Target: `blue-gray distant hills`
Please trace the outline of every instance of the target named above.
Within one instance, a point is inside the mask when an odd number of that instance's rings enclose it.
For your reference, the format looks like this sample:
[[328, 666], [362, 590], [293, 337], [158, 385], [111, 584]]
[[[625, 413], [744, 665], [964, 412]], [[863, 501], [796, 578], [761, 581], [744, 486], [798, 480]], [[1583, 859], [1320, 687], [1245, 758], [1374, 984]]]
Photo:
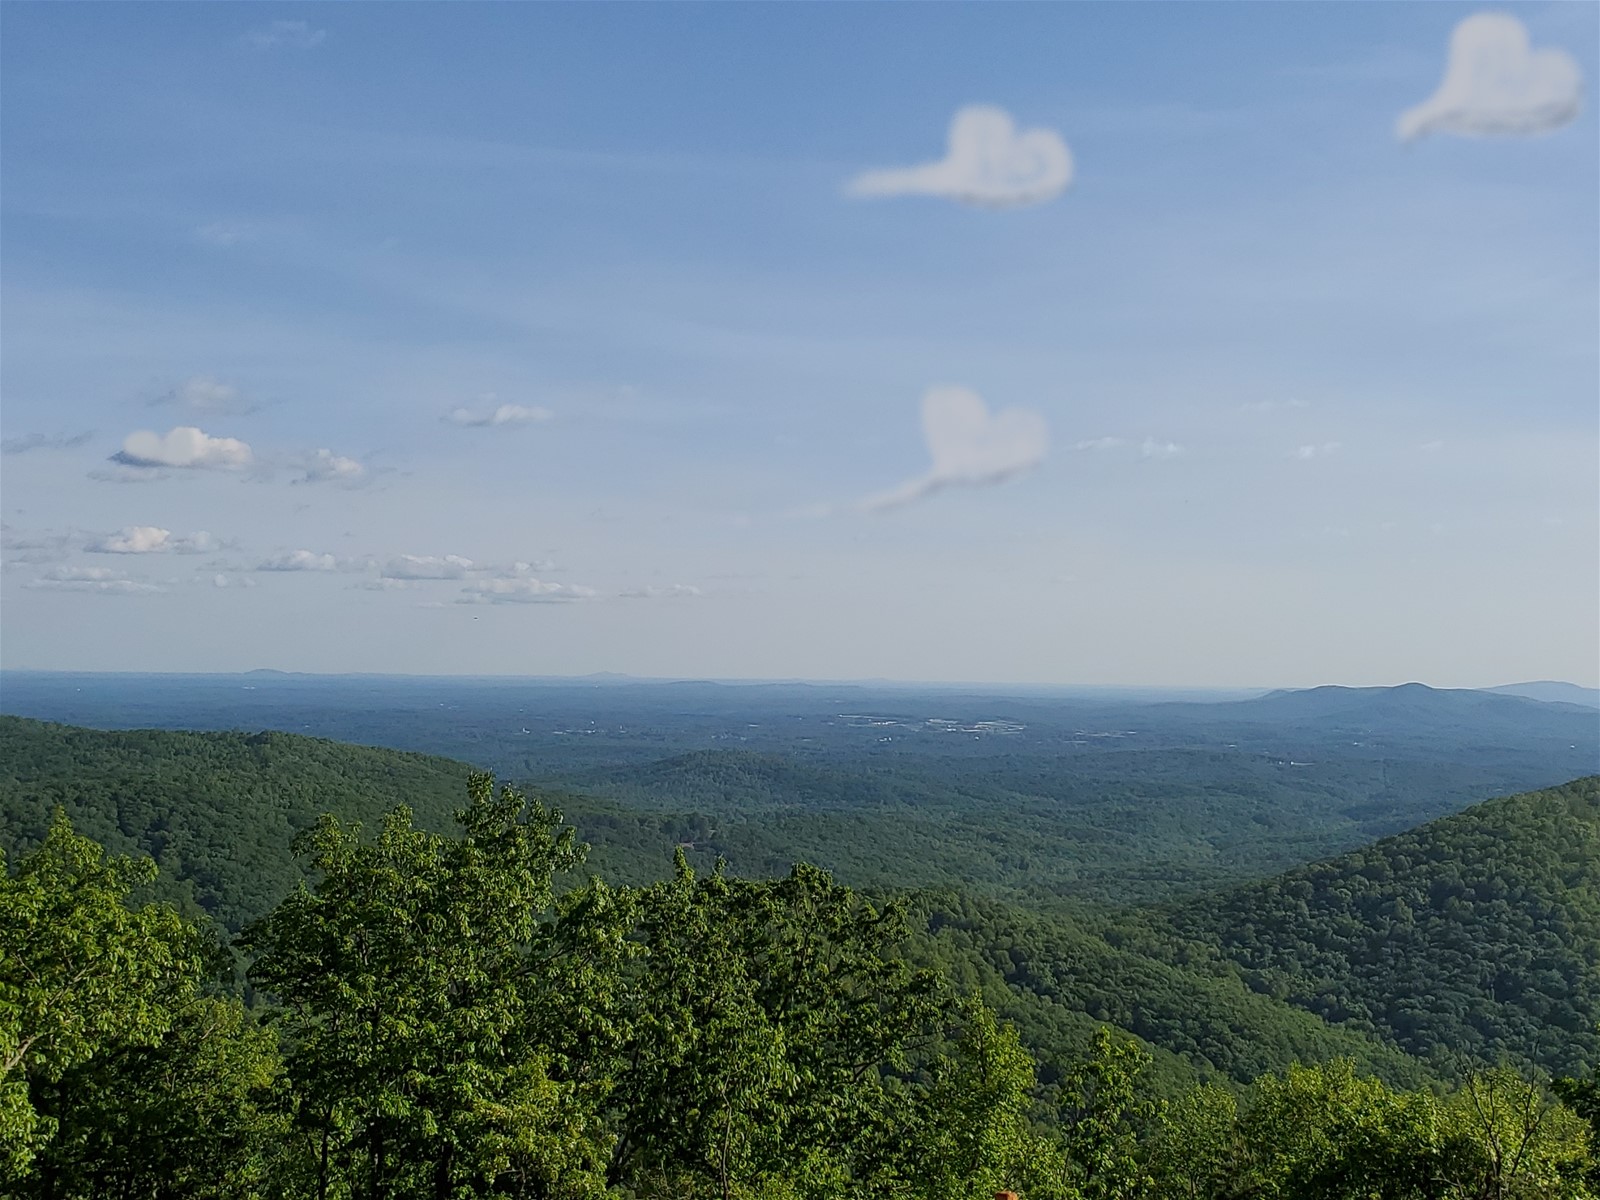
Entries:
[[1588, 688], [1561, 681], [1535, 681], [1497, 686], [1483, 690], [1496, 694], [1514, 696], [1551, 703], [1565, 703], [1600, 708], [1600, 689]]

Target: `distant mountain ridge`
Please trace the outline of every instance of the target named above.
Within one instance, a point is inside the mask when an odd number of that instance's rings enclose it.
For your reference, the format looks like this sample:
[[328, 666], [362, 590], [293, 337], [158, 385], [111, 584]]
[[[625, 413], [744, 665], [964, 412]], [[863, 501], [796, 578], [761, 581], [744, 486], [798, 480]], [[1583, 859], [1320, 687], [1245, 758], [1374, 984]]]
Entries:
[[1548, 703], [1561, 703], [1600, 708], [1600, 689], [1588, 688], [1562, 681], [1532, 681], [1481, 689], [1490, 693], [1516, 696]]

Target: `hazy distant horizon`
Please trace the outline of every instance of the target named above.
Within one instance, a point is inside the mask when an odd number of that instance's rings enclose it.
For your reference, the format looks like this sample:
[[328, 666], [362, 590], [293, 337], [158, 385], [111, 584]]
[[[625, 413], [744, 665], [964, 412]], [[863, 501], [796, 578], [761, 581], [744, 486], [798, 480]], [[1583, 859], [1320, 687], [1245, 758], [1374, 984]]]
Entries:
[[685, 674], [652, 676], [603, 671], [571, 675], [479, 672], [321, 672], [264, 667], [211, 671], [176, 671], [61, 669], [45, 667], [0, 667], [0, 682], [6, 674], [31, 675], [226, 678], [257, 676], [336, 680], [340, 679], [486, 681], [509, 683], [643, 685], [697, 684], [740, 686], [856, 687], [865, 689], [1014, 691], [1018, 693], [1077, 693], [1218, 694], [1242, 698], [1279, 691], [1296, 691], [1327, 687], [1358, 689], [1385, 689], [1417, 684], [1435, 690], [1493, 691], [1517, 687], [1550, 686], [1600, 694], [1600, 687], [1564, 680], [1518, 680], [1476, 685], [1441, 685], [1414, 679], [1373, 682], [1346, 682], [1335, 680], [1291, 684], [1111, 683], [1036, 682], [988, 680], [893, 679], [870, 677], [736, 677]]

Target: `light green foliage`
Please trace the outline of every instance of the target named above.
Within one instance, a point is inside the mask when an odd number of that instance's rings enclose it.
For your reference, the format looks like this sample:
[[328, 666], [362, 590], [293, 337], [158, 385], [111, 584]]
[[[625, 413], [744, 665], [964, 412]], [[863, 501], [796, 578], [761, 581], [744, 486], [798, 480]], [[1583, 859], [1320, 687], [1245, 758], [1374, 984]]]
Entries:
[[1579, 1200], [1589, 1195], [1585, 1178], [1594, 1165], [1589, 1128], [1579, 1115], [1561, 1106], [1545, 1089], [1531, 1083], [1511, 1068], [1470, 1072], [1462, 1087], [1448, 1100], [1442, 1117], [1447, 1143], [1443, 1173], [1457, 1196], [1491, 1200]]
[[0, 1045], [4, 1055], [4, 1109], [0, 1119], [0, 1163], [19, 1196], [250, 1195], [262, 1169], [259, 1153], [266, 1121], [259, 1109], [277, 1075], [276, 1050], [235, 1000], [206, 994], [216, 961], [203, 932], [163, 905], [129, 905], [129, 893], [154, 875], [150, 861], [111, 858], [58, 815], [42, 845], [0, 880]]
[[1092, 1056], [1069, 1067], [1055, 1093], [1060, 1110], [1061, 1147], [1064, 1161], [1063, 1193], [1086, 1200], [1131, 1200], [1145, 1191], [1150, 1183], [1139, 1148], [1139, 1137], [1147, 1132], [1159, 1114], [1159, 1106], [1143, 1084], [1150, 1057], [1134, 1040], [1115, 1038], [1107, 1028], [1099, 1030]]
[[291, 1045], [286, 1064], [295, 1092], [294, 1118], [312, 1162], [316, 1195], [406, 1196], [533, 1195], [555, 1186], [564, 1197], [593, 1193], [605, 1142], [579, 1089], [554, 1083], [526, 1034], [523, 977], [544, 935], [541, 918], [552, 902], [551, 876], [576, 865], [580, 855], [559, 815], [480, 774], [470, 781], [470, 806], [459, 814], [461, 838], [416, 831], [405, 808], [390, 813], [374, 841], [362, 842], [359, 829], [325, 818], [303, 841], [317, 884], [297, 891], [245, 938], [257, 955], [249, 977], [285, 1005], [283, 1023]]
[[1408, 1200], [1429, 1195], [1428, 1185], [1436, 1170], [1442, 1134], [1438, 1102], [1427, 1092], [1395, 1092], [1378, 1080], [1359, 1076], [1347, 1060], [1316, 1067], [1291, 1067], [1287, 1072], [1258, 1080], [1240, 1131], [1252, 1152], [1248, 1178], [1261, 1196], [1295, 1200]]
[[196, 989], [202, 954], [200, 938], [171, 909], [155, 905], [132, 910], [124, 904], [130, 890], [154, 876], [149, 860], [108, 858], [99, 845], [74, 833], [66, 819], [58, 815], [40, 848], [20, 861], [15, 871], [0, 880], [0, 1087], [4, 1088], [3, 1154], [15, 1166], [24, 1166], [35, 1151], [55, 1135], [56, 1120], [36, 1107], [36, 1091], [56, 1084], [68, 1072], [112, 1046], [158, 1043]]
[[622, 987], [612, 998], [614, 1080], [608, 1108], [619, 1136], [608, 1177], [615, 1183], [669, 1180], [686, 1194], [757, 1195], [790, 1189], [797, 1195], [828, 1196], [841, 1180], [877, 1171], [893, 1114], [884, 1072], [905, 1067], [908, 1046], [929, 1036], [939, 1017], [932, 977], [911, 971], [893, 950], [905, 928], [897, 909], [878, 910], [812, 867], [798, 866], [783, 880], [733, 880], [719, 870], [698, 877], [680, 857], [675, 876], [630, 896], [634, 929]]
[[1245, 1149], [1238, 1130], [1238, 1105], [1234, 1093], [1220, 1085], [1198, 1085], [1169, 1105], [1151, 1147], [1150, 1162], [1159, 1194], [1172, 1200], [1202, 1200], [1225, 1195], [1244, 1172]]
[[1002, 1025], [980, 1000], [971, 997], [959, 1007], [960, 1028], [952, 1052], [935, 1066], [932, 1085], [918, 1096], [910, 1126], [904, 1132], [902, 1144], [909, 1152], [900, 1170], [918, 1200], [961, 1200], [1019, 1186], [1028, 1173], [1041, 1173], [1035, 1160], [1047, 1152], [1028, 1124], [1035, 1086], [1034, 1064], [1012, 1028]]

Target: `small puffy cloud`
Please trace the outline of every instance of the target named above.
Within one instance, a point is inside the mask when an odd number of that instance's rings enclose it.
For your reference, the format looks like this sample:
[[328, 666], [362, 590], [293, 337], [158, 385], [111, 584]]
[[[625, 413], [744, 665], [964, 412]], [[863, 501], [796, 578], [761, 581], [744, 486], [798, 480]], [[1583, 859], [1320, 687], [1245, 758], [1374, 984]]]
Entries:
[[1526, 135], [1550, 132], [1572, 121], [1580, 109], [1582, 82], [1579, 66], [1568, 53], [1555, 48], [1532, 49], [1526, 28], [1518, 18], [1503, 13], [1481, 13], [1463, 19], [1452, 33], [1444, 78], [1430, 99], [1400, 115], [1396, 128], [1397, 137], [1406, 142], [1435, 132], [1465, 136]]
[[153, 400], [152, 405], [171, 405], [199, 414], [217, 414], [238, 415], [253, 412], [256, 407], [241, 396], [237, 387], [210, 376], [201, 375], [191, 377]]
[[217, 589], [234, 588], [250, 589], [256, 587], [256, 579], [246, 575], [230, 575], [223, 573], [216, 573], [211, 578], [212, 586]]
[[322, 448], [307, 456], [300, 464], [301, 476], [293, 482], [300, 483], [314, 483], [330, 481], [353, 482], [363, 477], [365, 469], [361, 463], [351, 458], [333, 454], [330, 450]]
[[930, 389], [922, 398], [922, 429], [932, 463], [929, 472], [889, 492], [865, 500], [862, 506], [872, 511], [902, 506], [951, 485], [980, 485], [998, 483], [1028, 471], [1042, 461], [1049, 448], [1048, 424], [1040, 413], [1018, 407], [991, 412], [980, 395], [967, 388], [950, 386]]
[[[549, 420], [553, 415], [551, 411], [542, 407], [511, 404], [502, 404], [491, 407], [487, 406], [477, 409], [458, 407], [445, 416], [445, 421], [458, 426], [474, 428], [532, 424]], [[488, 401], [494, 400], [492, 395], [484, 398]]]
[[1120, 448], [1128, 444], [1126, 439], [1114, 436], [1107, 436], [1077, 442], [1074, 448], [1079, 451], [1103, 452]]
[[298, 549], [263, 560], [254, 569], [265, 572], [331, 571], [339, 570], [340, 561], [332, 554], [320, 554], [304, 549]]
[[122, 554], [177, 553], [184, 554], [207, 553], [217, 549], [217, 541], [209, 532], [200, 531], [188, 536], [175, 536], [167, 529], [151, 526], [128, 526], [116, 533], [107, 535], [91, 543], [86, 549], [95, 553]]
[[121, 451], [111, 456], [110, 461], [126, 467], [150, 470], [167, 468], [180, 469], [237, 468], [247, 466], [252, 462], [251, 448], [245, 443], [235, 438], [213, 437], [193, 426], [179, 426], [163, 435], [148, 431], [138, 431], [127, 435]]
[[275, 20], [266, 25], [253, 29], [246, 34], [244, 39], [247, 45], [264, 50], [279, 48], [300, 49], [312, 49], [322, 44], [326, 39], [326, 30], [313, 28], [304, 20]]
[[473, 582], [463, 589], [463, 596], [456, 602], [463, 604], [490, 603], [556, 603], [591, 598], [596, 595], [594, 590], [586, 587], [543, 581], [536, 578], [516, 578], [512, 579], [491, 579]]
[[682, 584], [648, 585], [623, 591], [618, 596], [627, 599], [664, 599], [700, 597], [704, 594], [698, 587]]
[[17, 435], [0, 440], [0, 454], [13, 455], [38, 450], [59, 450], [75, 448], [88, 442], [92, 437], [92, 431], [71, 435], [47, 435], [38, 433]]
[[404, 554], [388, 560], [381, 568], [381, 577], [400, 580], [457, 580], [466, 578], [475, 568], [473, 560], [457, 555], [433, 556], [420, 556]]
[[96, 567], [57, 567], [24, 584], [28, 589], [82, 592], [123, 595], [156, 593], [165, 590], [157, 585], [131, 579], [122, 572]]
[[927, 195], [948, 198], [974, 206], [1007, 207], [1030, 205], [1054, 198], [1072, 182], [1073, 160], [1068, 147], [1056, 131], [1040, 128], [1018, 131], [1009, 113], [996, 106], [977, 105], [960, 108], [951, 123], [946, 156], [940, 161], [909, 167], [868, 171], [849, 183], [847, 193], [860, 197]]
[[1290, 456], [1298, 460], [1308, 460], [1327, 457], [1339, 451], [1342, 445], [1337, 442], [1326, 442], [1319, 444], [1307, 444], [1299, 446], [1292, 451]]

